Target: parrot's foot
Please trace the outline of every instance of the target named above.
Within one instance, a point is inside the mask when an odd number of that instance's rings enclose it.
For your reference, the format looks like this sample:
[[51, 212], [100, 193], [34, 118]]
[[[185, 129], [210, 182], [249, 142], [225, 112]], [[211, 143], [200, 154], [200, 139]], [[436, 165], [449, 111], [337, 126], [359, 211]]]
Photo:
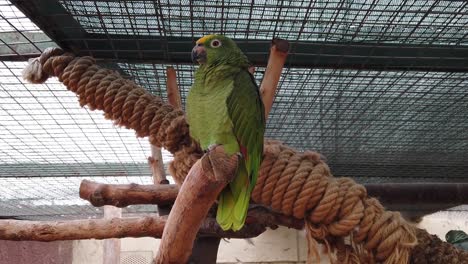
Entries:
[[223, 145], [214, 145], [209, 147], [209, 150], [202, 159], [203, 168], [204, 167], [207, 169], [212, 169], [214, 174], [215, 179], [227, 182], [231, 182], [234, 176], [238, 166], [239, 159], [237, 155], [229, 155], [225, 153]]

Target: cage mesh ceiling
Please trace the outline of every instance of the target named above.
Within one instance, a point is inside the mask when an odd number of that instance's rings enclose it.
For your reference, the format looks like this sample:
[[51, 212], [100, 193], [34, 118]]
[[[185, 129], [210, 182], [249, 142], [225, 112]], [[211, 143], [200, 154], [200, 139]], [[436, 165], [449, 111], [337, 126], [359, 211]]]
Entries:
[[13, 5], [8, 1], [0, 0], [0, 60], [11, 59], [26, 59], [31, 56], [36, 56], [46, 48], [56, 46], [56, 44], [47, 36], [21, 12]]
[[173, 37], [197, 37], [208, 32], [220, 32], [234, 38], [257, 39], [270, 39], [277, 37], [293, 40], [305, 40], [343, 42], [355, 41], [360, 42], [396, 43], [467, 45], [467, 40], [463, 38], [467, 32], [466, 1], [422, 1], [418, 0], [402, 1], [387, 0], [373, 1], [360, 0], [354, 1], [335, 0], [319, 1], [245, 1], [241, 0], [219, 1], [174, 1], [170, 0], [154, 1], [76, 1], [60, 0], [61, 4], [66, 8], [87, 32], [94, 33], [134, 35], [151, 35]]
[[[83, 178], [108, 183], [152, 183], [146, 160], [150, 153], [148, 139], [136, 139], [132, 131], [116, 127], [99, 112], [79, 107], [76, 97], [53, 78], [43, 85], [27, 85], [19, 77], [27, 59], [38, 55], [48, 46], [58, 45], [79, 55], [95, 56], [100, 64], [119, 71], [156, 95], [166, 99], [166, 66], [175, 67], [183, 104], [193, 80], [194, 65], [189, 64], [191, 48], [195, 40], [206, 34], [221, 33], [233, 38], [256, 66], [255, 78], [259, 84], [262, 80], [268, 55], [269, 42], [274, 36], [286, 39], [292, 44], [267, 127], [267, 137], [281, 140], [300, 150], [317, 150], [325, 156], [334, 174], [338, 176], [351, 176], [361, 182], [468, 182], [468, 15], [467, 1], [362, 0], [302, 1], [250, 1], [236, 0], [214, 1], [122, 1], [15, 0], [0, 2], [0, 135], [0, 217], [15, 217], [25, 219], [100, 217], [103, 212], [78, 198], [78, 185]], [[153, 207], [135, 206], [126, 209], [126, 213], [151, 212]]]

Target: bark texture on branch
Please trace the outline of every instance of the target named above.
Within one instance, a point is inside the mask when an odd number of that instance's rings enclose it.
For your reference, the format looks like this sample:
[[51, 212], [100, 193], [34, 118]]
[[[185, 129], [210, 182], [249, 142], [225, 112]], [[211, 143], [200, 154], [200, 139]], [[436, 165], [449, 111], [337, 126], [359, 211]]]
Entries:
[[68, 240], [91, 239], [89, 238], [100, 239], [118, 238], [129, 237], [141, 237], [145, 236], [160, 237], [167, 219], [154, 216], [146, 216], [139, 218], [124, 218], [102, 219], [89, 219], [62, 221], [35, 221], [13, 220], [0, 220], [0, 239], [7, 240], [15, 240], [19, 241], [23, 240], [44, 241]]
[[[36, 221], [14, 220], [0, 220], [0, 240], [27, 241], [40, 241], [45, 242], [65, 240], [94, 239], [103, 239], [133, 237], [147, 237], [162, 238], [163, 230], [167, 222], [167, 216], [159, 216], [155, 214], [150, 214], [141, 217], [102, 219], [90, 219], [59, 221]], [[267, 226], [273, 226], [280, 223], [264, 223], [262, 221], [271, 219], [267, 212], [258, 212], [260, 219], [245, 225], [239, 232], [223, 231], [219, 226], [214, 218], [205, 218], [201, 224], [198, 235], [204, 237], [231, 238], [250, 238], [255, 237], [264, 232]]]
[[237, 155], [233, 155], [229, 158], [224, 152], [222, 146], [219, 146], [209, 152], [198, 161], [194, 165], [189, 172], [186, 179], [182, 185], [173, 207], [169, 215], [168, 220], [170, 224], [165, 227], [158, 253], [154, 261], [157, 264], [175, 264], [186, 263], [191, 254], [194, 240], [201, 225], [209, 210], [216, 200], [219, 194], [232, 179], [236, 170], [238, 159]]
[[112, 205], [118, 207], [125, 207], [134, 204], [149, 204], [168, 205], [172, 204], [177, 196], [179, 189], [177, 185], [166, 184], [157, 186], [153, 185], [123, 184], [101, 184], [87, 180], [83, 180], [81, 183], [79, 192], [80, 198], [90, 201], [91, 204], [97, 207], [105, 205]]

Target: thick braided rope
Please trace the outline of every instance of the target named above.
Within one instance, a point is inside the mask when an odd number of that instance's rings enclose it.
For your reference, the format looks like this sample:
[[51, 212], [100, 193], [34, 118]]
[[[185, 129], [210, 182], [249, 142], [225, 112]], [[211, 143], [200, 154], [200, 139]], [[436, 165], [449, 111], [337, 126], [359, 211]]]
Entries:
[[[325, 241], [334, 237], [351, 236], [354, 253], [362, 259], [362, 256], [386, 263], [407, 263], [412, 249], [417, 243], [413, 228], [401, 218], [398, 213], [385, 211], [378, 201], [372, 198], [368, 198], [365, 188], [348, 178], [333, 178], [328, 167], [319, 154], [312, 152], [300, 153], [276, 141], [266, 141], [264, 157], [258, 180], [251, 198], [256, 202], [268, 206], [286, 215], [306, 220], [308, 234], [314, 239]], [[42, 83], [50, 76], [57, 76], [69, 89], [77, 94], [81, 105], [87, 105], [92, 109], [104, 110], [106, 118], [114, 120], [116, 124], [135, 130], [140, 137], [149, 136], [151, 143], [167, 149], [174, 154], [175, 159], [170, 168], [175, 179], [180, 184], [191, 167], [202, 153], [197, 144], [190, 139], [183, 112], [163, 103], [161, 99], [151, 95], [144, 89], [132, 82], [121, 77], [118, 73], [98, 67], [92, 57], [76, 57], [57, 49], [49, 49], [36, 59], [24, 70], [24, 77], [34, 83]]]
[[165, 148], [175, 155], [175, 162], [169, 166], [175, 179], [180, 185], [194, 162], [200, 158], [202, 153], [198, 145], [190, 138], [187, 124], [185, 120], [184, 113], [163, 102], [160, 98], [152, 95], [132, 81], [124, 79], [119, 73], [97, 66], [94, 59], [90, 57], [76, 57], [72, 54], [66, 53], [59, 49], [52, 48], [46, 50], [40, 57], [32, 60], [23, 72], [23, 77], [33, 83], [43, 83], [51, 76], [56, 76], [70, 90], [77, 94], [81, 106], [87, 105], [92, 110], [96, 109], [103, 110], [106, 118], [113, 120], [118, 125], [135, 130], [139, 137], [149, 136], [149, 140], [153, 145]]

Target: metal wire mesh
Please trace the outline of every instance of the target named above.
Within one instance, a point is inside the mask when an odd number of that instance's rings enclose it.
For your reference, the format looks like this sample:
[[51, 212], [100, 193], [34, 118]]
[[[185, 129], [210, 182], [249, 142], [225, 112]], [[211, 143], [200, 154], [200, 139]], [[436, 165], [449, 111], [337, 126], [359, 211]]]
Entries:
[[[25, 67], [26, 62], [0, 62], [0, 205], [0, 216], [15, 216], [29, 219], [35, 215], [45, 217], [73, 217], [102, 214], [101, 208], [97, 210], [78, 198], [79, 182], [86, 177], [109, 183], [144, 183], [148, 184], [152, 182], [151, 173], [146, 160], [150, 153], [150, 147], [147, 138], [137, 139], [133, 131], [113, 126], [111, 122], [104, 119], [102, 112], [80, 108], [76, 96], [68, 91], [55, 78], [42, 85], [26, 84], [20, 77], [21, 70]], [[163, 157], [166, 162], [172, 157], [165, 151]]]
[[[102, 183], [119, 184], [131, 182], [142, 184], [152, 184], [152, 177], [122, 177], [108, 176], [106, 177], [39, 177], [19, 178], [9, 177], [0, 179], [0, 217], [33, 220], [45, 220], [56, 219], [58, 220], [86, 218], [101, 218], [103, 215], [103, 208], [98, 208], [94, 207], [87, 202], [79, 198], [78, 191], [78, 187], [83, 179], [97, 181]], [[149, 212], [155, 213], [155, 206], [132, 206], [124, 208], [122, 213], [127, 214]]]
[[277, 37], [293, 40], [333, 41], [344, 42], [355, 41], [364, 42], [429, 44], [447, 44], [452, 45], [467, 44], [465, 26], [468, 21], [467, 17], [463, 15], [467, 5], [466, 1], [393, 1], [389, 0], [371, 1], [360, 0], [356, 1], [335, 0], [329, 1], [248, 1], [238, 0], [220, 1], [216, 0], [206, 1], [174, 1], [170, 0], [156, 1], [76, 1], [60, 0], [61, 4], [71, 13], [87, 32], [94, 33], [114, 34], [198, 37], [209, 32], [220, 32], [234, 38], [257, 39], [270, 39]]
[[20, 11], [9, 1], [0, 0], [0, 59], [3, 60], [10, 58], [21, 59], [25, 59], [31, 56], [36, 56], [42, 52], [46, 48], [56, 46], [56, 44], [46, 35]]
[[[420, 1], [411, 0], [347, 1], [343, 0], [323, 1], [211, 1], [77, 1], [61, 0], [57, 2], [49, 1], [47, 6], [39, 2], [35, 4], [41, 15], [35, 18], [45, 30], [64, 46], [79, 54], [108, 59], [166, 63], [171, 62], [188, 62], [190, 47], [194, 40], [205, 34], [220, 33], [236, 39], [238, 44], [245, 47], [244, 51], [255, 64], [264, 65], [268, 52], [268, 41], [275, 37], [287, 39], [292, 45], [289, 65], [308, 67], [357, 68], [447, 70], [468, 69], [464, 61], [467, 51], [468, 22], [466, 1]], [[28, 1], [15, 0], [24, 9], [28, 9]], [[28, 10], [32, 15], [35, 10]]]

